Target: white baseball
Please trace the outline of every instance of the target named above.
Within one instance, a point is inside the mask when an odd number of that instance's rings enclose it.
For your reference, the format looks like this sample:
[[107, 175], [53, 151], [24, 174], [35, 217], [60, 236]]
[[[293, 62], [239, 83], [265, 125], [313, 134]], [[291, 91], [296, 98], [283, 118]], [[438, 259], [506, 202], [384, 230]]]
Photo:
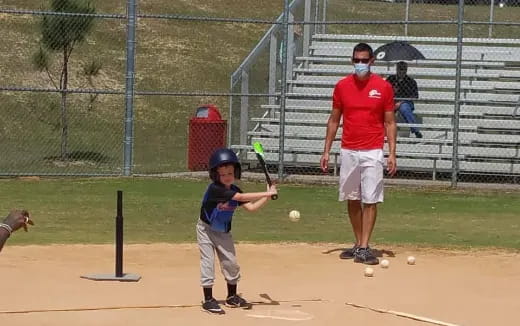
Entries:
[[413, 256], [408, 256], [407, 261], [408, 264], [410, 265], [414, 265], [415, 263], [415, 257]]
[[383, 259], [380, 263], [381, 267], [384, 268], [388, 268], [389, 266], [389, 261], [385, 259]]
[[367, 277], [372, 277], [374, 272], [373, 268], [369, 267], [366, 267], [365, 270], [364, 275]]
[[289, 219], [294, 222], [299, 221], [300, 217], [300, 212], [296, 210], [291, 210], [293, 211], [290, 211], [289, 215]]
[[505, 7], [504, 6], [504, 3], [500, 3], [499, 6], [501, 8]]

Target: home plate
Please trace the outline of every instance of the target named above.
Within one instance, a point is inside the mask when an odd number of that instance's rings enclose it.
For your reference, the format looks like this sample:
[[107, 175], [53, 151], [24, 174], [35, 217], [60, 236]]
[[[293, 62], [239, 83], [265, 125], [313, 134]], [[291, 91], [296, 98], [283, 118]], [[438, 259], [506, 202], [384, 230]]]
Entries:
[[310, 314], [303, 312], [299, 310], [269, 310], [263, 313], [255, 313], [247, 314], [247, 316], [257, 318], [266, 318], [282, 320], [298, 321], [311, 320], [314, 316]]

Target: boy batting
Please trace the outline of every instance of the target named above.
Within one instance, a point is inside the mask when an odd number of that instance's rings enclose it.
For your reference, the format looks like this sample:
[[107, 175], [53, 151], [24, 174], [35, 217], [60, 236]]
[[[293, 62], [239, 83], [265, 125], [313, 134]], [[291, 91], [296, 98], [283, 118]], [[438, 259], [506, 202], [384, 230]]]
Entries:
[[225, 312], [214, 297], [212, 291], [215, 275], [214, 267], [216, 254], [219, 260], [222, 272], [227, 284], [227, 294], [225, 305], [232, 308], [240, 307], [245, 308], [251, 307], [248, 302], [237, 294], [237, 284], [240, 278], [240, 270], [237, 260], [234, 244], [231, 233], [231, 226], [233, 214], [238, 207], [242, 207], [249, 211], [254, 211], [260, 208], [273, 196], [277, 194], [276, 185], [268, 186], [267, 192], [243, 193], [241, 189], [233, 183], [241, 177], [241, 164], [233, 151], [225, 148], [214, 151], [209, 162], [209, 176], [213, 182], [208, 187], [203, 197], [199, 219], [196, 226], [197, 238], [200, 253], [201, 285], [203, 289], [204, 299], [202, 306], [203, 310], [215, 314], [224, 314]]

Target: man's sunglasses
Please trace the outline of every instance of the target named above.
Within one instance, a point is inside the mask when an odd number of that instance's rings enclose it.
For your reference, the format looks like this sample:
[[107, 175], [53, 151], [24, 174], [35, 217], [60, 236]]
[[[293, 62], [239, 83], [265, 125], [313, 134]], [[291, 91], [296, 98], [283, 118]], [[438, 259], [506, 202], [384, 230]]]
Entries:
[[369, 63], [370, 59], [371, 58], [366, 59], [362, 59], [354, 58], [352, 60], [353, 63]]

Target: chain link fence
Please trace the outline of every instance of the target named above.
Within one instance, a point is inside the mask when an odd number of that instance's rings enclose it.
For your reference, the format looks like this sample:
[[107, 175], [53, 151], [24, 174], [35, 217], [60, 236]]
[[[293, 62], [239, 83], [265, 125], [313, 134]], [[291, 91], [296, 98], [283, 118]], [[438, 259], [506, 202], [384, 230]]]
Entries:
[[[123, 1], [49, 0], [42, 5], [27, 0], [0, 2], [1, 53], [0, 70], [0, 97], [3, 119], [0, 123], [0, 175], [118, 175], [170, 173], [203, 170], [212, 149], [224, 144], [238, 152], [246, 170], [256, 171], [258, 167], [251, 146], [254, 141], [263, 142], [270, 170], [282, 179], [289, 175], [324, 175], [319, 167], [334, 85], [352, 71], [352, 49], [358, 42], [367, 42], [376, 52], [372, 71], [392, 82], [396, 96], [395, 114], [398, 124], [397, 153], [400, 178], [451, 180], [455, 186], [458, 181], [518, 183], [520, 174], [520, 114], [519, 110], [520, 48], [519, 29], [520, 1], [505, 0], [467, 1], [463, 4], [449, 0], [403, 1], [327, 0], [216, 1], [209, 4], [205, 1]], [[333, 145], [328, 175], [338, 175], [341, 126]], [[409, 50], [394, 58], [380, 48], [395, 41], [404, 41]], [[210, 114], [204, 119], [204, 108], [218, 109], [220, 117]], [[415, 50], [424, 57], [406, 57]]]
[[98, 15], [95, 7], [89, 2], [50, 1], [44, 8], [35, 8], [32, 2], [27, 1], [27, 8], [17, 8], [13, 5], [3, 4], [0, 22], [2, 47], [0, 65], [0, 98], [2, 114], [0, 133], [0, 175], [117, 175], [121, 173], [122, 163], [122, 144], [123, 126], [121, 118], [124, 113], [124, 50], [126, 23], [122, 14]]

